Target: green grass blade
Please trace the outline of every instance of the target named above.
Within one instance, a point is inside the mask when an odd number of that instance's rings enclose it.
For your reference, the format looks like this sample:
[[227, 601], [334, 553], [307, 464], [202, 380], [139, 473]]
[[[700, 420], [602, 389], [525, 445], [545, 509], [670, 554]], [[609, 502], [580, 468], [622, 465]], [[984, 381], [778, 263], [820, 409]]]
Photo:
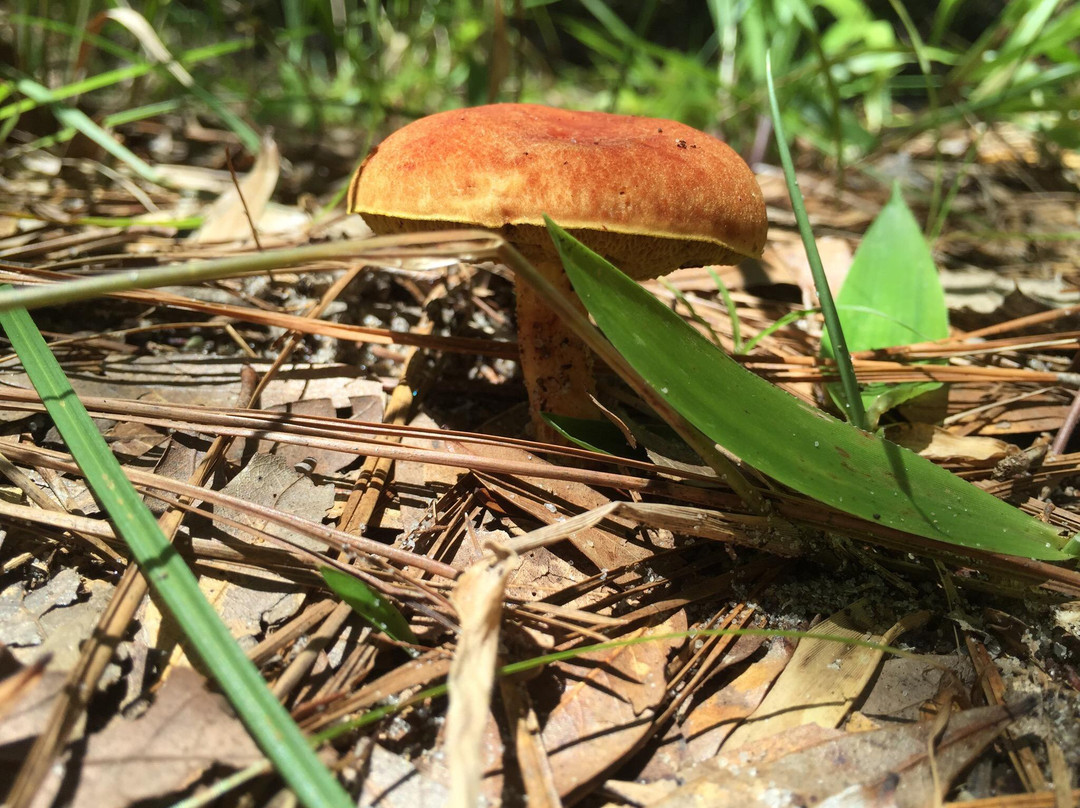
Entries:
[[[73, 83], [50, 93], [50, 99], [55, 102], [108, 86], [143, 75], [150, 71], [150, 65], [136, 65], [102, 73], [90, 78]], [[0, 108], [0, 120], [26, 113], [41, 106], [43, 102], [38, 101], [30, 97], [26, 97]]]
[[[176, 109], [180, 106], [178, 100], [169, 100], [133, 108], [105, 116], [102, 120], [102, 128], [109, 129], [129, 123], [158, 116]], [[6, 156], [13, 158], [39, 150], [48, 149], [72, 139], [77, 133], [73, 127], [64, 127], [53, 134], [36, 139], [9, 150]], [[15, 124], [18, 119], [12, 118], [9, 123]]]
[[[70, 36], [75, 41], [85, 40], [97, 48], [134, 63], [126, 67], [89, 77], [60, 88], [35, 95], [20, 88], [27, 99], [0, 109], [0, 119], [23, 113], [43, 104], [55, 104], [63, 99], [105, 87], [152, 72], [158, 72], [182, 85], [184, 91], [194, 96], [204, 103], [238, 136], [245, 147], [253, 153], [259, 151], [260, 137], [246, 122], [210, 91], [196, 83], [185, 69], [186, 64], [213, 58], [251, 46], [253, 40], [236, 40], [219, 43], [190, 51], [175, 59], [170, 55], [163, 61], [146, 60], [138, 53], [119, 47], [110, 40], [55, 21], [23, 16], [24, 24], [37, 26]], [[68, 125], [80, 128], [69, 115], [67, 120], [56, 110], [58, 118]], [[131, 13], [146, 22], [136, 11]], [[128, 23], [122, 23], [135, 33]]]
[[327, 584], [337, 595], [365, 620], [377, 629], [396, 641], [416, 645], [418, 641], [401, 612], [386, 598], [368, 587], [365, 583], [353, 576], [328, 566], [320, 567], [320, 573]]
[[[928, 106], [931, 115], [935, 114], [940, 106], [937, 90], [936, 78], [933, 74], [930, 56], [917, 27], [901, 0], [889, 0], [907, 34], [925, 83]], [[935, 167], [931, 197], [929, 204], [928, 223], [933, 222], [940, 208], [944, 177], [944, 165], [940, 148], [941, 135], [940, 130], [935, 134], [934, 151]]]
[[818, 309], [801, 309], [788, 312], [746, 342], [744, 349], [742, 353], [746, 354], [750, 354], [761, 340], [797, 321], [803, 318], [820, 313]]
[[207, 105], [240, 140], [244, 147], [253, 155], [259, 154], [261, 145], [261, 136], [239, 116], [208, 90], [197, 84], [193, 84], [186, 87], [187, 91]]
[[865, 430], [868, 424], [837, 310], [830, 290], [799, 188], [789, 148], [787, 144], [771, 69], [771, 54], [766, 52], [766, 81], [777, 144], [788, 187], [793, 209], [804, 245], [827, 328], [833, 337], [837, 365], [844, 397], [843, 411], [851, 423]]
[[25, 77], [14, 82], [17, 90], [37, 103], [49, 105], [56, 117], [62, 125], [77, 129], [106, 151], [129, 166], [134, 172], [148, 181], [161, 185], [166, 184], [158, 171], [142, 160], [99, 126], [81, 110], [55, 102], [51, 92], [45, 87]]
[[643, 378], [686, 419], [708, 437], [759, 470], [810, 497], [868, 521], [957, 545], [1041, 559], [1062, 559], [1080, 556], [1080, 541], [1057, 535], [1057, 531], [911, 452], [823, 413], [746, 370], [629, 278], [550, 221], [548, 226], [576, 292], [607, 338]]
[[723, 301], [730, 320], [732, 330], [733, 352], [737, 354], [748, 352], [749, 349], [745, 348], [741, 333], [741, 322], [738, 315], [737, 308], [726, 285], [714, 268], [709, 267], [708, 271]]
[[[146, 61], [142, 61], [135, 64], [100, 73], [49, 91], [52, 102], [57, 102], [143, 76], [152, 72], [164, 72], [164, 67]], [[179, 63], [187, 66], [251, 47], [251, 40], [238, 40], [195, 49], [187, 52], [178, 59]], [[43, 104], [31, 98], [24, 98], [0, 108], [0, 120], [19, 115], [39, 107]], [[138, 54], [132, 54], [132, 58], [139, 59]]]
[[261, 748], [305, 806], [346, 808], [354, 804], [323, 764], [287, 712], [270, 691], [258, 671], [235, 642], [226, 627], [200, 591], [195, 576], [165, 536], [103, 440], [26, 310], [13, 310], [0, 314], [0, 321], [38, 394], [94, 493], [120, 535], [125, 539], [148, 581], [184, 633], [190, 646], [211, 672]]
[[[699, 314], [684, 293], [662, 277], [659, 282], [673, 295], [676, 301], [684, 306], [690, 319], [706, 330], [710, 335], [714, 344], [721, 345], [720, 337], [709, 322]], [[721, 285], [725, 302], [729, 305], [728, 312], [733, 324], [737, 322], [732, 302], [725, 288]], [[734, 326], [736, 334], [735, 339], [735, 352], [739, 353], [738, 326]]]

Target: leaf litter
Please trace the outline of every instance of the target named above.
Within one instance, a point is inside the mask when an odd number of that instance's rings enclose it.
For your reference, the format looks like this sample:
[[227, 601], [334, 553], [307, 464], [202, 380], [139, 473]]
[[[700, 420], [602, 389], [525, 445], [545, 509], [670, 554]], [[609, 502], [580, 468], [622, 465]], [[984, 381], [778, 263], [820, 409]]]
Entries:
[[[1080, 756], [1075, 727], [1080, 646], [1068, 601], [1080, 599], [1080, 581], [1068, 568], [949, 554], [907, 536], [866, 536], [867, 526], [785, 493], [776, 517], [751, 515], [696, 467], [614, 460], [522, 443], [522, 392], [508, 361], [510, 286], [499, 268], [434, 262], [426, 271], [366, 269], [319, 318], [306, 316], [345, 264], [225, 281], [207, 295], [179, 287], [38, 312], [62, 362], [116, 448], [148, 491], [171, 491], [163, 510], [180, 508], [182, 489], [214, 436], [233, 437], [235, 447], [216, 471], [205, 500], [192, 496], [180, 532], [191, 561], [227, 605], [235, 592], [242, 603], [235, 626], [304, 728], [313, 733], [442, 683], [474, 624], [455, 599], [464, 571], [490, 564], [489, 541], [514, 549], [520, 562], [499, 588], [475, 602], [489, 635], [468, 662], [493, 675], [498, 665], [611, 640], [628, 642], [485, 683], [470, 666], [461, 681], [475, 690], [466, 734], [443, 723], [447, 702], [429, 698], [333, 744], [345, 782], [386, 804], [449, 799], [457, 756], [477, 752], [469, 793], [479, 788], [491, 802], [549, 804], [601, 797], [630, 805], [761, 800], [771, 788], [804, 799], [910, 804], [1048, 785], [1056, 747], [1074, 767]], [[993, 465], [1061, 427], [1073, 392], [1060, 384], [1075, 351], [1075, 298], [1054, 284], [1060, 267], [1076, 266], [1075, 242], [1040, 237], [1039, 223], [1060, 227], [1077, 205], [1075, 191], [1051, 197], [1015, 192], [1005, 163], [985, 162], [977, 171], [996, 207], [981, 209], [978, 194], [959, 196], [965, 230], [945, 231], [936, 246], [955, 323], [1001, 341], [975, 354], [961, 332], [932, 345], [878, 350], [856, 357], [856, 370], [876, 381], [911, 381], [910, 360], [953, 355], [960, 361], [928, 368], [950, 384], [933, 417], [938, 459], [979, 485], [1075, 530], [1074, 454], [1045, 457], [1000, 480]], [[81, 767], [74, 803], [127, 805], [142, 799], [197, 792], [219, 773], [253, 761], [242, 742], [191, 746], [193, 737], [229, 738], [239, 727], [202, 688], [201, 678], [145, 631], [154, 620], [143, 608], [90, 710], [87, 755], [65, 765]], [[201, 208], [205, 244], [167, 227], [112, 228], [73, 224], [68, 213], [28, 224], [5, 215], [0, 264], [8, 280], [42, 280], [89, 265], [98, 270], [247, 251], [250, 229], [237, 197]], [[24, 674], [58, 629], [44, 618], [91, 602], [116, 579], [104, 556], [69, 536], [87, 523], [33, 518], [25, 511], [3, 513], [3, 559], [13, 603], [41, 637], [22, 644], [4, 675]], [[774, 222], [772, 249], [760, 266], [724, 272], [745, 338], [801, 307], [801, 277], [780, 249], [789, 240], [782, 191], [767, 172], [762, 183]], [[13, 460], [84, 521], [100, 517], [50, 440], [20, 372], [9, 362], [2, 413]], [[841, 272], [888, 189], [861, 181], [839, 190], [828, 175], [808, 175], [803, 187], [817, 228], [827, 228]], [[363, 578], [405, 613], [423, 651], [415, 660], [347, 614], [319, 581], [316, 554]], [[742, 363], [807, 400], [818, 402], [821, 370], [812, 359], [820, 329], [804, 316], [764, 336]], [[853, 636], [896, 643], [888, 627], [925, 609], [929, 622], [906, 626], [905, 656], [806, 637], [715, 639], [700, 630], [729, 625], [834, 634], [833, 620], [856, 609], [873, 615]], [[734, 332], [711, 277], [687, 269], [667, 279], [729, 352]], [[160, 741], [174, 759], [149, 791], [102, 791], [110, 781], [146, 782], [100, 763], [112, 756], [136, 768]], [[269, 148], [242, 190], [257, 228], [268, 214], [277, 159]], [[991, 304], [958, 293], [949, 279], [986, 266], [1020, 285], [1010, 298], [996, 280], [976, 284]], [[261, 234], [263, 248], [313, 237], [307, 212]], [[140, 206], [118, 187], [100, 200], [74, 196], [81, 216]], [[50, 210], [30, 164], [12, 184], [25, 207]], [[379, 557], [319, 529], [349, 521], [356, 536], [387, 547]], [[191, 204], [173, 192], [149, 188], [159, 217]], [[140, 697], [120, 712], [106, 685], [140, 675], [126, 687]], [[748, 728], [774, 712], [792, 722], [751, 741]], [[33, 731], [7, 735], [11, 715], [0, 723], [6, 751], [27, 750]], [[246, 406], [244, 375], [269, 378], [255, 407]], [[406, 415], [392, 413], [381, 395], [405, 384]], [[834, 648], [809, 670], [799, 662], [823, 641]], [[189, 179], [193, 187], [232, 188], [221, 174]], [[55, 652], [47, 677], [70, 671], [75, 659]], [[923, 143], [906, 152], [917, 172], [928, 165]], [[284, 365], [273, 366], [287, 334], [299, 335]], [[984, 228], [1026, 236], [987, 238], [973, 230], [981, 215]], [[890, 672], [914, 664], [919, 689]], [[989, 744], [1013, 724], [1006, 754]], [[197, 728], [177, 704], [199, 704]], [[16, 711], [35, 696], [7, 695]], [[93, 626], [63, 618], [84, 637]]]

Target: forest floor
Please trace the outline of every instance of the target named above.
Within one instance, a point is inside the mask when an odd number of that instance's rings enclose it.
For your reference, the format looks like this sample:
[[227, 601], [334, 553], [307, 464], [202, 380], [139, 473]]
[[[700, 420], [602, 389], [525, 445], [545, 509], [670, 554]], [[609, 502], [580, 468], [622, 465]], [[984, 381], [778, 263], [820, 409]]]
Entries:
[[[383, 805], [443, 804], [457, 745], [482, 737], [482, 792], [495, 804], [663, 805], [760, 803], [774, 789], [809, 801], [844, 792], [865, 804], [933, 805], [938, 796], [985, 805], [1076, 805], [1080, 746], [1080, 574], [1073, 568], [988, 554], [943, 553], [784, 491], [782, 516], [763, 521], [675, 449], [628, 461], [528, 442], [524, 387], [516, 374], [513, 279], [503, 266], [418, 256], [386, 262], [326, 261], [197, 285], [128, 292], [33, 311], [35, 320], [100, 430], [196, 572], [206, 595], [304, 730], [313, 734], [387, 704], [396, 707], [329, 744], [324, 758], [355, 793]], [[173, 623], [123, 575], [128, 559], [12, 354], [0, 366], [2, 486], [0, 500], [0, 793], [28, 761], [44, 762], [31, 805], [124, 806], [209, 798], [209, 786], [262, 760], [242, 726], [186, 653]], [[828, 274], [839, 285], [865, 232], [898, 183], [921, 222], [936, 179], [957, 190], [946, 225], [932, 245], [950, 310], [950, 383], [930, 400], [905, 408], [886, 433], [978, 486], [1059, 527], [1078, 530], [1080, 442], [1070, 435], [1076, 393], [1058, 375], [1075, 370], [1080, 319], [1080, 195], [1076, 154], [1044, 152], [1026, 132], [1004, 125], [979, 131], [955, 129], [937, 145], [927, 136], [844, 174], [805, 164], [799, 178]], [[104, 166], [92, 145], [61, 160], [28, 154], [19, 172], [0, 178], [0, 271], [8, 284], [35, 283], [366, 236], [366, 225], [343, 212], [339, 192], [359, 158], [348, 141], [266, 143], [258, 158], [231, 167], [232, 135], [168, 120], [129, 126], [127, 145], [152, 154], [169, 187], [135, 182]], [[764, 259], [720, 270], [746, 340], [792, 312], [814, 307], [814, 292], [780, 170], [756, 165], [772, 225]], [[446, 698], [409, 699], [445, 680], [474, 605], [495, 597], [499, 665], [606, 644], [499, 680], [473, 734], [445, 722]], [[809, 313], [765, 335], [742, 364], [821, 407], [820, 320]], [[324, 558], [361, 568], [407, 618], [417, 644], [407, 650], [345, 607], [317, 574]], [[687, 268], [647, 287], [730, 353], [734, 324], [709, 272]], [[480, 566], [496, 547], [505, 577], [494, 596], [460, 573]], [[264, 805], [282, 785], [257, 767], [240, 788]], [[600, 389], [615, 412], [639, 412], [629, 392], [601, 373]], [[328, 526], [397, 551], [359, 553]], [[84, 660], [102, 643], [109, 665], [89, 679]], [[73, 684], [92, 690], [87, 709], [72, 715]], [[45, 743], [47, 723], [67, 714], [64, 730]], [[183, 499], [193, 484], [216, 496]], [[882, 357], [905, 364], [921, 357], [898, 353]], [[614, 501], [633, 506], [597, 514]]]

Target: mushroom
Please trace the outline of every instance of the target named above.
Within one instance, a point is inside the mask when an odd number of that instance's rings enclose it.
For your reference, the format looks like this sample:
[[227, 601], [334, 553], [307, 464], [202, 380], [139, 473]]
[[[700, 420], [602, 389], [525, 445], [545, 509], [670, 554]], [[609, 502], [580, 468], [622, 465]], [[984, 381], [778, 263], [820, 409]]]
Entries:
[[[422, 118], [393, 133], [369, 154], [352, 179], [348, 194], [348, 210], [360, 214], [377, 235], [478, 225], [499, 233], [517, 248], [563, 295], [575, 296], [541, 218], [545, 214], [634, 279], [654, 278], [685, 265], [725, 264], [761, 254], [767, 233], [765, 206], [759, 186], [747, 164], [725, 143], [683, 124], [667, 120], [566, 110], [526, 104], [498, 104], [444, 112]], [[591, 357], [584, 343], [568, 329], [526, 282], [516, 289], [520, 360], [536, 437], [553, 437], [540, 412], [593, 418]]]

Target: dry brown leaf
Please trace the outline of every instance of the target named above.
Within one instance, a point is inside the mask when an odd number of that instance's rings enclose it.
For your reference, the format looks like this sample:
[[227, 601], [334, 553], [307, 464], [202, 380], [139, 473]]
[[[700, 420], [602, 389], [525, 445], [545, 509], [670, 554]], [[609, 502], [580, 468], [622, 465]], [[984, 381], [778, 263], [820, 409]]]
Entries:
[[925, 715], [924, 708], [938, 700], [941, 693], [957, 685], [968, 689], [974, 681], [974, 672], [969, 657], [955, 653], [950, 655], [921, 655], [917, 657], [901, 657], [886, 659], [868, 694], [860, 706], [861, 712], [870, 719], [877, 719], [892, 723], [917, 720]]
[[[761, 260], [762, 278], [757, 279], [757, 286], [784, 284], [798, 286], [802, 292], [804, 304], [809, 305], [817, 299], [804, 246], [797, 233], [782, 231], [772, 236]], [[839, 289], [850, 267], [853, 256], [848, 240], [832, 236], [824, 236], [817, 241], [826, 273], [833, 291]]]
[[[0, 665], [5, 671], [14, 670], [3, 682], [5, 686], [10, 682], [14, 688], [20, 683], [10, 681], [20, 677], [33, 680], [33, 684], [3, 706], [10, 711], [0, 721], [0, 794], [9, 794], [33, 744], [48, 727], [52, 713], [58, 700], [64, 696], [68, 675], [67, 671], [47, 670], [39, 677], [37, 673], [44, 665], [18, 668], [15, 660], [6, 649], [0, 646]], [[85, 716], [80, 716], [72, 728], [69, 738], [72, 743], [78, 743], [84, 738]], [[47, 660], [43, 654], [39, 661], [43, 663]]]
[[[312, 470], [322, 475], [335, 474], [356, 462], [357, 454], [330, 450], [317, 445], [298, 443], [276, 443], [272, 441], [259, 441], [256, 451], [281, 456], [289, 467], [305, 461], [313, 460]], [[296, 416], [306, 416], [330, 418], [338, 418], [338, 409], [327, 397], [280, 404], [264, 408], [265, 412], [286, 413]], [[350, 419], [356, 421], [381, 422], [384, 397], [380, 394], [356, 397], [352, 397]], [[239, 457], [242, 452], [242, 445], [237, 443], [229, 458]]]
[[[0, 777], [0, 789], [6, 793], [5, 785], [10, 785], [6, 775], [9, 770], [12, 778], [27, 747], [46, 725], [54, 700], [61, 691], [67, 678], [66, 672], [46, 670], [44, 654], [32, 665], [22, 666], [6, 648], [0, 645], [0, 669], [4, 678], [0, 680], [0, 770], [6, 774]], [[74, 738], [82, 737], [80, 730], [72, 734]]]
[[[178, 432], [171, 435], [165, 449], [154, 468], [154, 472], [170, 479], [183, 482], [191, 479], [198, 465], [203, 459], [210, 444], [207, 440], [185, 433]], [[145, 501], [155, 515], [160, 515], [167, 507], [165, 503], [152, 497], [146, 497]]]
[[1019, 448], [1013, 444], [987, 437], [960, 436], [929, 423], [912, 423], [890, 426], [887, 430], [887, 436], [892, 441], [931, 460], [956, 462], [974, 466], [992, 465], [1004, 457], [1019, 454]]
[[239, 181], [239, 189], [230, 186], [205, 212], [203, 225], [191, 235], [189, 241], [196, 243], [231, 241], [246, 241], [252, 236], [248, 216], [252, 222], [258, 222], [264, 211], [276, 186], [280, 172], [280, 154], [276, 143], [268, 136], [264, 136], [260, 151], [250, 172]]
[[[222, 489], [223, 493], [260, 505], [271, 507], [319, 524], [334, 502], [334, 486], [328, 483], [317, 485], [310, 476], [292, 468], [283, 456], [260, 454], [254, 456], [247, 465]], [[294, 531], [271, 524], [264, 519], [228, 509], [217, 509], [225, 516], [317, 552], [322, 552], [327, 549], [325, 544]], [[242, 540], [249, 541], [251, 536], [236, 528], [225, 525], [222, 530]]]
[[[744, 635], [730, 638], [715, 637], [707, 640], [700, 650], [684, 661], [684, 669], [675, 673], [675, 700], [666, 706], [666, 713], [675, 715], [676, 720], [669, 723], [661, 740], [650, 744], [651, 755], [636, 773], [638, 782], [653, 782], [679, 776], [683, 770], [700, 761], [693, 754], [690, 743], [704, 737], [714, 725], [720, 732], [708, 757], [714, 754], [720, 743], [741, 719], [752, 712], [766, 692], [768, 685], [763, 686], [755, 698], [733, 714], [721, 715], [716, 709], [724, 699], [719, 695], [732, 689], [736, 682], [726, 681], [718, 693], [709, 686], [732, 666], [745, 662], [759, 651], [767, 640], [763, 636]], [[795, 644], [781, 641], [779, 645], [787, 647], [787, 658], [792, 653]], [[692, 731], [687, 729], [695, 712], [700, 712]], [[685, 678], [678, 675], [701, 668], [708, 668]], [[698, 745], [707, 749], [710, 742], [704, 741]], [[779, 674], [778, 668], [769, 682]], [[767, 653], [774, 654], [777, 649], [773, 648]], [[679, 699], [686, 700], [679, 706]], [[696, 639], [695, 646], [702, 641]]]
[[[766, 697], [747, 722], [735, 730], [724, 745], [724, 749], [731, 749], [802, 724], [815, 723], [825, 727], [835, 727], [840, 723], [877, 669], [883, 655], [881, 650], [843, 642], [809, 637], [801, 639], [790, 662]], [[917, 621], [907, 617], [882, 634], [875, 633], [876, 618], [871, 612], [866, 601], [859, 601], [816, 625], [811, 633], [888, 645]]]
[[693, 708], [682, 723], [681, 732], [686, 741], [689, 762], [696, 763], [709, 759], [716, 755], [725, 740], [741, 720], [752, 714], [759, 706], [772, 685], [791, 659], [794, 649], [790, 642], [778, 637], [771, 645], [764, 658], [750, 666], [729, 684]]
[[[333, 504], [334, 488], [332, 484], [316, 485], [310, 477], [287, 466], [283, 458], [276, 455], [257, 455], [222, 489], [222, 493], [319, 523]], [[303, 603], [306, 593], [292, 582], [264, 570], [260, 575], [266, 582], [256, 588], [208, 577], [201, 578], [200, 584], [209, 599], [218, 605], [223, 618], [236, 638], [251, 638], [261, 633], [265, 626], [279, 623], [293, 616]], [[316, 552], [323, 552], [328, 548], [324, 543], [256, 516], [228, 508], [214, 508], [223, 516]], [[244, 542], [252, 542], [252, 535], [235, 527], [223, 525], [222, 530]], [[153, 626], [157, 616], [148, 614], [147, 622]]]
[[[22, 582], [17, 581], [0, 592], [0, 641], [9, 646], [13, 655], [23, 664], [30, 664], [47, 654], [51, 655], [48, 667], [52, 670], [66, 670], [72, 667], [78, 658], [81, 644], [92, 630], [100, 614], [106, 607], [114, 588], [112, 583], [91, 578], [82, 578], [72, 567], [62, 570], [40, 589], [27, 592]], [[80, 599], [77, 595], [80, 591], [90, 596]]]
[[[696, 770], [701, 774], [668, 796], [652, 804], [652, 808], [686, 808], [704, 806], [711, 808], [745, 808], [750, 805], [872, 806], [910, 808], [936, 804], [952, 781], [1012, 720], [1035, 706], [1033, 700], [1008, 707], [994, 706], [951, 715], [943, 731], [936, 720], [860, 733], [845, 734], [807, 746], [801, 727], [763, 742], [724, 752]], [[797, 750], [784, 749], [783, 741], [790, 734]]]
[[[140, 718], [129, 721], [117, 715], [100, 733], [90, 736], [80, 767], [74, 794], [65, 803], [75, 808], [122, 808], [153, 798], [161, 798], [187, 788], [208, 769], [215, 766], [241, 767], [262, 759], [262, 755], [242, 725], [229, 709], [223, 697], [207, 690], [202, 676], [191, 669], [177, 669], [157, 693], [156, 700]], [[62, 784], [63, 773], [57, 769], [35, 801], [34, 806], [49, 806]]]
[[0, 720], [0, 727], [4, 724], [8, 716], [14, 712], [42, 680], [45, 672], [45, 665], [44, 660], [39, 660], [30, 666], [18, 667], [14, 659], [9, 657], [15, 670], [0, 672]]
[[[582, 789], [635, 751], [654, 730], [652, 723], [665, 696], [667, 685], [665, 672], [668, 655], [686, 641], [681, 638], [645, 642], [595, 653], [553, 666], [567, 683], [559, 701], [546, 720], [542, 734], [544, 746], [548, 753], [558, 790], [563, 797]], [[623, 639], [685, 631], [686, 616], [681, 612], [655, 628], [634, 632]]]
[[125, 459], [130, 458], [134, 459], [142, 457], [169, 439], [163, 430], [144, 424], [125, 421], [117, 421], [107, 430], [104, 435], [112, 451]]
[[[434, 504], [444, 490], [453, 486], [462, 474], [460, 468], [417, 461], [397, 460], [394, 466], [394, 482], [399, 493], [397, 506], [400, 510], [400, 517], [402, 537], [399, 541], [414, 545], [423, 528], [432, 521]], [[409, 422], [409, 426], [424, 429], [438, 429], [439, 425], [426, 413], [420, 412]], [[411, 441], [411, 445], [426, 449], [445, 451], [444, 441], [425, 438], [416, 438]]]
[[[199, 585], [207, 599], [216, 605], [234, 637], [253, 643], [267, 625], [274, 625], [293, 617], [303, 603], [307, 593], [292, 582], [268, 570], [258, 573], [264, 583], [256, 587], [246, 586], [216, 577], [202, 576]], [[333, 504], [334, 488], [332, 484], [316, 485], [310, 477], [287, 466], [283, 458], [276, 455], [255, 455], [249, 464], [222, 488], [222, 492], [246, 501], [319, 523]], [[315, 552], [326, 551], [326, 544], [296, 531], [232, 508], [218, 507], [214, 511], [222, 516]], [[152, 600], [147, 607], [143, 621], [148, 644], [160, 648], [170, 648], [178, 639], [171, 632], [172, 625], [164, 620]], [[251, 534], [237, 527], [222, 525], [221, 530], [245, 543], [254, 541]], [[173, 656], [173, 663], [181, 663], [182, 654], [178, 647]]]
[[490, 713], [492, 687], [494, 680], [506, 579], [517, 563], [516, 555], [496, 550], [497, 555], [472, 566], [459, 579], [451, 598], [459, 616], [461, 628], [448, 682], [449, 703], [446, 731], [446, 746], [451, 778], [451, 794], [448, 804], [457, 808], [471, 808], [478, 804], [484, 771], [483, 741]]

